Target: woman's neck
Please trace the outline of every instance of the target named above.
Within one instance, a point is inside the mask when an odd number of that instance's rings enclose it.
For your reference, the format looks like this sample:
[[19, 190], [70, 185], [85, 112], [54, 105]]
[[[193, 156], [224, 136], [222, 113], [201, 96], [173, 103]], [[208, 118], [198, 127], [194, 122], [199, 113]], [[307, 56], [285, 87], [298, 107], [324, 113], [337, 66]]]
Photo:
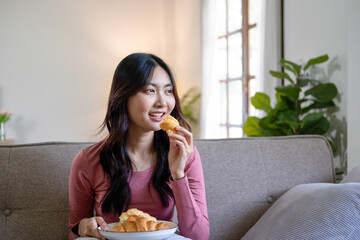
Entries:
[[156, 162], [156, 153], [154, 150], [154, 132], [138, 133], [134, 131], [128, 131], [127, 139], [126, 142], [126, 146], [135, 171], [142, 171], [147, 169], [153, 166]]

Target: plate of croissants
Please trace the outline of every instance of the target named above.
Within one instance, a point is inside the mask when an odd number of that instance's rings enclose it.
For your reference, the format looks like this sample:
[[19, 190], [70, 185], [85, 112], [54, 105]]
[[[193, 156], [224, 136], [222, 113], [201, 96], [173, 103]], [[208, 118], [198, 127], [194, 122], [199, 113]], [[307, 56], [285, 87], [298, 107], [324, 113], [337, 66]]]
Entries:
[[165, 221], [159, 220], [142, 211], [135, 208], [131, 208], [121, 214], [119, 218], [120, 221], [118, 222], [108, 224], [110, 231], [104, 231], [99, 227], [100, 234], [107, 239], [114, 240], [158, 240], [167, 238], [174, 234], [177, 229], [177, 224], [169, 221]]

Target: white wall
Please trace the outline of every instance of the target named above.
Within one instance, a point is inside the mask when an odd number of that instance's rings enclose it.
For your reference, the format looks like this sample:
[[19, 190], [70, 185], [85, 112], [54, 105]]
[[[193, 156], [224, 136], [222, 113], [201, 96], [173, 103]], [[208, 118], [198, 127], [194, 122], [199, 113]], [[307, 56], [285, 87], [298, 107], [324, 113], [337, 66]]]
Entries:
[[360, 140], [360, 126], [359, 122], [360, 116], [359, 106], [360, 100], [360, 79], [359, 75], [360, 57], [360, 1], [356, 0], [348, 0], [348, 61], [348, 112], [347, 116], [348, 120], [348, 170], [350, 170], [356, 166], [360, 165], [360, 150], [359, 146]]
[[[6, 125], [7, 138], [14, 139], [16, 143], [51, 141], [96, 141], [102, 137], [95, 134], [105, 115], [108, 94], [114, 70], [120, 60], [132, 52], [149, 52], [157, 54], [170, 64], [177, 77], [181, 95], [190, 87], [190, 83], [195, 83], [196, 87], [201, 81], [200, 34], [192, 34], [189, 42], [190, 32], [200, 32], [200, 17], [194, 17], [195, 13], [200, 13], [200, 0], [186, 0], [182, 6], [175, 0], [108, 0], [104, 1], [90, 0], [65, 1], [31, 0], [2, 0], [0, 4], [0, 109], [5, 108], [14, 112], [14, 116]], [[188, 27], [193, 20], [192, 29]]]
[[[195, 87], [200, 93], [201, 89], [201, 84], [202, 74], [201, 70], [202, 66], [201, 51], [202, 53], [201, 36], [201, 22], [202, 0], [165, 0], [165, 3], [167, 12], [165, 24], [166, 24], [166, 34], [167, 38], [166, 43], [166, 49], [172, 49], [167, 53], [167, 58], [171, 65], [175, 67], [175, 74], [178, 81], [178, 89], [181, 97], [189, 88]], [[199, 122], [195, 123], [190, 123], [195, 138], [199, 138], [200, 134], [200, 127]], [[193, 114], [200, 121], [200, 100], [194, 105]]]
[[[332, 82], [338, 87], [339, 95], [335, 102], [339, 109], [333, 113], [331, 120], [331, 135], [334, 139], [338, 149], [335, 154], [335, 167], [341, 166], [347, 157], [347, 152], [349, 157], [348, 161], [349, 165], [353, 166], [352, 162], [357, 158], [352, 153], [354, 147], [349, 148], [346, 152], [347, 147], [357, 143], [348, 144], [348, 128], [351, 137], [360, 133], [359, 131], [353, 132], [352, 126], [356, 124], [352, 122], [359, 116], [354, 114], [357, 103], [350, 98], [358, 98], [356, 91], [360, 89], [358, 81], [355, 79], [354, 68], [360, 64], [358, 58], [359, 52], [354, 51], [359, 48], [359, 27], [360, 23], [358, 15], [360, 11], [359, 2], [355, 1], [325, 0], [293, 0], [291, 1], [285, 1], [284, 34], [285, 32], [285, 59], [292, 60], [298, 62], [302, 59], [306, 60], [326, 53], [330, 56], [330, 60], [316, 68], [316, 76], [323, 80]], [[352, 17], [348, 18], [349, 10]], [[357, 156], [358, 158], [360, 155], [358, 151]], [[352, 109], [351, 113], [349, 114], [350, 109]], [[357, 65], [355, 61], [357, 57]]]

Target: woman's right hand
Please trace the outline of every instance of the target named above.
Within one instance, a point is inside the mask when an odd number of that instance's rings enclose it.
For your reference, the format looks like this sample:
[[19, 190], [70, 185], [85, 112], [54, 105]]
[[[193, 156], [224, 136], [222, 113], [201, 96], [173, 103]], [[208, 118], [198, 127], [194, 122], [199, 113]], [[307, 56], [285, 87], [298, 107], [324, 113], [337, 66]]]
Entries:
[[82, 237], [95, 237], [102, 240], [106, 240], [105, 239], [100, 233], [98, 229], [98, 225], [99, 226], [104, 230], [106, 231], [109, 230], [107, 223], [106, 223], [102, 217], [94, 216], [96, 217], [86, 218], [81, 220], [79, 224], [78, 231], [79, 236]]

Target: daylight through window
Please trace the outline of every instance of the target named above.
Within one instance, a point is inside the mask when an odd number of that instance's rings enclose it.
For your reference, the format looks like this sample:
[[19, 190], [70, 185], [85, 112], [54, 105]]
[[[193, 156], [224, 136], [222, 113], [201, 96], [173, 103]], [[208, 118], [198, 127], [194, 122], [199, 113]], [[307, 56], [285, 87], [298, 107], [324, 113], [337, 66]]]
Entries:
[[216, 0], [217, 14], [216, 32], [217, 38], [215, 46], [217, 54], [216, 64], [217, 68], [216, 75], [216, 79], [220, 84], [220, 90], [221, 114], [220, 124], [222, 137], [232, 138], [235, 137], [243, 137], [243, 132], [242, 127], [247, 118], [254, 110], [250, 105], [250, 97], [256, 94], [252, 91], [256, 88], [257, 80], [257, 74], [259, 67], [259, 32], [258, 23], [260, 12], [260, 0]]

